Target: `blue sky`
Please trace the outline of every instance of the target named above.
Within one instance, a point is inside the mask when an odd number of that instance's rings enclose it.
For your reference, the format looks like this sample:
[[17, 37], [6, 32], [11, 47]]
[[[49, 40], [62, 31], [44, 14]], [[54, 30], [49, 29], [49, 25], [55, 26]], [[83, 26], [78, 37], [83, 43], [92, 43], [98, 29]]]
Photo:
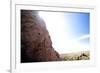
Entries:
[[52, 43], [53, 43], [53, 47], [60, 53], [74, 52], [81, 51], [85, 51], [89, 50], [89, 37], [90, 39], [89, 34], [90, 33], [89, 30], [90, 30], [89, 28], [90, 26], [89, 27], [90, 21], [89, 17], [90, 19], [90, 15], [89, 13], [77, 12], [53, 12], [39, 11], [39, 16], [43, 19], [46, 24], [47, 30], [48, 30], [51, 37]]
[[[69, 32], [69, 36], [73, 38], [77, 38], [87, 34], [89, 34], [90, 30], [89, 28], [90, 26], [89, 27], [90, 21], [89, 17], [90, 19], [90, 17], [89, 13], [81, 13], [77, 12], [71, 13], [72, 12], [68, 12], [64, 14], [65, 24], [66, 22], [65, 27], [69, 27], [71, 29], [67, 30], [66, 28], [66, 32]], [[86, 38], [86, 39], [80, 41], [87, 42], [90, 40]]]

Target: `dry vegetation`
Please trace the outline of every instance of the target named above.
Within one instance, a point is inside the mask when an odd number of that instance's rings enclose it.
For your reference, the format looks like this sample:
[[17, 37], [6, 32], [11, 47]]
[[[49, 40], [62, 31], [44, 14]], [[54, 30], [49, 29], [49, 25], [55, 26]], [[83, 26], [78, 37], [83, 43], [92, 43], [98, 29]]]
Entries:
[[64, 61], [68, 61], [81, 60], [89, 60], [90, 58], [90, 52], [88, 51], [81, 51], [83, 52], [70, 53], [65, 54], [61, 54], [60, 56]]

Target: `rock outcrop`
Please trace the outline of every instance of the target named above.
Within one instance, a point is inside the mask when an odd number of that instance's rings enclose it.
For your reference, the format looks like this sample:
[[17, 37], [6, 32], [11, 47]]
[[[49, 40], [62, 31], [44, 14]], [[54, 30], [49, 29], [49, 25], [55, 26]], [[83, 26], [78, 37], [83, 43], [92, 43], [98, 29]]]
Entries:
[[38, 11], [26, 10], [21, 10], [21, 61], [22, 63], [27, 62], [38, 62], [53, 61], [58, 61], [60, 60], [60, 56], [59, 55], [54, 49], [52, 46], [52, 42], [48, 31], [46, 28], [45, 22], [38, 16]]

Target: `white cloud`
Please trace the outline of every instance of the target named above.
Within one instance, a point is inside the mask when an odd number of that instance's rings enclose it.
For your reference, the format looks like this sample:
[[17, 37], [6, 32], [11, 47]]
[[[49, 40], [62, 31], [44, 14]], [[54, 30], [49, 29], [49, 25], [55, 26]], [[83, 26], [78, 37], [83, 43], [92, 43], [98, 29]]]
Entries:
[[91, 35], [88, 34], [84, 35], [78, 38], [78, 40], [83, 40], [89, 38], [90, 36]]

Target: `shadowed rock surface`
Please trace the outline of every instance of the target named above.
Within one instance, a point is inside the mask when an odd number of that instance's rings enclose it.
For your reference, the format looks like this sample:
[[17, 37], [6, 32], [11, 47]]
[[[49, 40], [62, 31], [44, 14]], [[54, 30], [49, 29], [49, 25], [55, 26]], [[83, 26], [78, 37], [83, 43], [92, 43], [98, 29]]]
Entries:
[[49, 34], [46, 28], [45, 22], [38, 16], [38, 11], [26, 10], [21, 10], [21, 61], [22, 63], [27, 62], [40, 62], [44, 61], [42, 62], [47, 61], [56, 61], [60, 60], [60, 56], [59, 55], [54, 49], [52, 46], [52, 42]]

